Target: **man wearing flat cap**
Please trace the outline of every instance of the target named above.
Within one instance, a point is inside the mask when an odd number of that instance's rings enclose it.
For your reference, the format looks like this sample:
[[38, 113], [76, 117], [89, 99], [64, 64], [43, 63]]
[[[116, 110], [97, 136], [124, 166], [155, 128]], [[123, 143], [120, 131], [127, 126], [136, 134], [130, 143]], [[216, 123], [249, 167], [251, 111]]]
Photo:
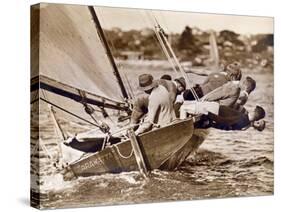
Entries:
[[160, 127], [166, 126], [170, 123], [175, 119], [175, 115], [172, 101], [169, 93], [167, 89], [157, 81], [154, 80], [152, 75], [148, 74], [143, 74], [139, 76], [139, 88], [149, 95], [148, 98], [148, 113], [147, 120], [135, 131], [136, 135], [143, 133], [150, 130], [155, 126]]

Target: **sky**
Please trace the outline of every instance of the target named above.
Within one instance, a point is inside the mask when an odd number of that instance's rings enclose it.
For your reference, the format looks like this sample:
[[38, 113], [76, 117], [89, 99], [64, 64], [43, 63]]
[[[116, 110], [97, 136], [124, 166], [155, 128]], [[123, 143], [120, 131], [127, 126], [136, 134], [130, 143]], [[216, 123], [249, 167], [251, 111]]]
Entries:
[[186, 25], [193, 27], [197, 27], [203, 30], [214, 30], [218, 31], [227, 29], [232, 30], [238, 33], [243, 34], [273, 33], [274, 29], [273, 24], [275, 20], [271, 17], [244, 16], [230, 15], [224, 15], [204, 13], [179, 12], [169, 11], [161, 11], [137, 9], [114, 8], [108, 7], [95, 7], [100, 21], [103, 28], [110, 29], [113, 27], [118, 27], [124, 30], [137, 29], [137, 30], [149, 27], [152, 27], [155, 22], [154, 17], [156, 18], [159, 23], [167, 33], [181, 33]]

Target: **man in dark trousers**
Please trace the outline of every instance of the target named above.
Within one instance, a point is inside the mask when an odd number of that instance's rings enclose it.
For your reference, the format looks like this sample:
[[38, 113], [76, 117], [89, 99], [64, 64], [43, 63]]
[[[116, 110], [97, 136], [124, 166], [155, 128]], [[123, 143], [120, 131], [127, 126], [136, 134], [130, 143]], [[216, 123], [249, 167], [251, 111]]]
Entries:
[[265, 127], [265, 122], [262, 120], [265, 116], [265, 110], [260, 106], [256, 106], [254, 110], [255, 111], [245, 113], [241, 112], [229, 107], [225, 106], [219, 106], [219, 111], [217, 115], [209, 112], [207, 116], [209, 122], [207, 126], [219, 129], [226, 130], [245, 130], [252, 126], [253, 127], [259, 131], [262, 131]]

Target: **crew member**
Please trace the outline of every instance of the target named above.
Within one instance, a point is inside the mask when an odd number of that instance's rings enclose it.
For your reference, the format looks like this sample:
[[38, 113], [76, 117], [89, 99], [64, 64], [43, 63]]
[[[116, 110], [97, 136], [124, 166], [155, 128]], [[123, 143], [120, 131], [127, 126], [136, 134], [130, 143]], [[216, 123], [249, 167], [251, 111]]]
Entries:
[[[185, 81], [183, 77], [176, 79], [172, 81], [161, 79], [157, 81], [155, 81], [156, 84], [161, 85], [167, 90], [169, 94], [169, 98], [172, 104], [174, 104], [177, 95], [181, 94], [185, 89], [186, 85]], [[148, 112], [148, 109], [149, 95], [145, 93], [137, 97], [133, 105], [133, 109], [131, 117], [131, 124], [137, 124], [143, 116], [144, 115]]]
[[149, 95], [148, 100], [148, 113], [147, 120], [141, 124], [139, 128], [135, 131], [136, 135], [138, 135], [145, 132], [150, 130], [154, 127], [162, 127], [167, 125], [173, 121], [175, 119], [175, 115], [173, 105], [170, 99], [170, 95], [167, 89], [162, 85], [153, 80], [153, 76], [149, 74], [143, 74], [139, 76], [139, 85], [140, 89], [144, 91], [145, 93]]
[[[218, 72], [209, 74], [207, 78], [203, 83], [199, 85], [200, 84], [195, 85], [193, 88], [199, 98], [201, 98], [212, 91], [226, 83], [230, 81], [240, 81], [240, 80], [242, 76], [240, 67], [240, 63], [235, 62], [226, 66], [226, 67], [223, 72]], [[195, 100], [195, 98], [193, 94], [190, 89], [186, 89], [188, 90], [184, 91], [183, 96], [184, 100]]]
[[248, 100], [249, 95], [255, 90], [256, 86], [256, 81], [252, 78], [248, 76], [247, 76], [243, 83], [241, 87], [241, 91], [239, 97], [237, 101], [232, 107], [233, 108], [239, 111], [244, 112], [242, 111], [246, 108], [243, 107], [246, 103]]
[[265, 128], [265, 122], [266, 121], [262, 120], [265, 116], [265, 110], [260, 106], [256, 106], [254, 110], [254, 111], [247, 113], [240, 112], [232, 108], [224, 106], [220, 106], [218, 115], [211, 113], [207, 114], [210, 121], [210, 126], [218, 129], [227, 130], [245, 130], [252, 126], [253, 127], [258, 130], [261, 131]]
[[220, 105], [229, 106], [233, 108], [242, 112], [243, 112], [243, 106], [247, 101], [249, 93], [251, 93], [255, 87], [256, 83], [255, 80], [250, 77], [247, 76], [243, 82], [241, 83], [238, 81], [230, 81], [217, 88], [201, 98], [201, 100], [208, 101], [214, 101], [219, 102]]

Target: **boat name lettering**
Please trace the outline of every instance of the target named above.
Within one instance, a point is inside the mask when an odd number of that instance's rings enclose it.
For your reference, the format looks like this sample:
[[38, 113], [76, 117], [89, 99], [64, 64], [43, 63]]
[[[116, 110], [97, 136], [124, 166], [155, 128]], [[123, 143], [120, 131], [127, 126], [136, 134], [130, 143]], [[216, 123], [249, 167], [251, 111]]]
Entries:
[[98, 158], [92, 159], [91, 159], [83, 164], [81, 165], [79, 165], [79, 167], [81, 170], [82, 171], [83, 171], [93, 168], [93, 167], [102, 165], [104, 163], [102, 162], [105, 158], [105, 160], [109, 158], [110, 155], [108, 154], [106, 154]]

